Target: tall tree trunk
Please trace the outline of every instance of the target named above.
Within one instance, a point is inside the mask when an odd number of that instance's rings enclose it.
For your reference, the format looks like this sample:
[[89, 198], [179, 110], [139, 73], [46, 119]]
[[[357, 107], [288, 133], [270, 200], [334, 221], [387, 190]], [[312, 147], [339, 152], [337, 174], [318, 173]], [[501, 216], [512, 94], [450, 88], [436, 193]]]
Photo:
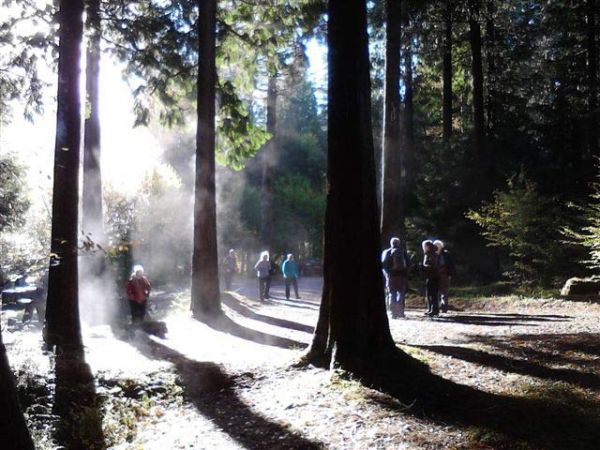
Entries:
[[83, 181], [82, 192], [82, 229], [85, 234], [91, 233], [91, 239], [95, 242], [103, 241], [102, 191], [100, 158], [101, 149], [100, 142], [99, 91], [99, 75], [101, 27], [99, 11], [99, 0], [87, 0], [86, 17], [86, 27], [89, 32], [89, 37], [86, 55], [86, 94], [89, 111], [84, 123]]
[[51, 247], [46, 316], [45, 338], [48, 345], [52, 345], [82, 347], [78, 299], [78, 256], [77, 252], [78, 226], [79, 178], [81, 120], [79, 74], [80, 76], [80, 57], [83, 28], [83, 0], [62, 0], [60, 4], [59, 19], [59, 49], [58, 72], [57, 117], [53, 190]]
[[487, 0], [486, 23], [486, 49], [487, 71], [487, 98], [486, 102], [487, 122], [487, 137], [489, 139], [493, 130], [496, 110], [495, 106], [496, 98], [496, 77], [498, 52], [496, 50], [496, 28], [494, 22], [494, 18], [496, 11], [495, 4], [495, 0]]
[[384, 119], [382, 147], [382, 192], [381, 231], [384, 242], [394, 235], [405, 240], [405, 214], [403, 189], [402, 138], [400, 83], [401, 74], [400, 69], [401, 35], [401, 8], [402, 4], [401, 0], [386, 0], [386, 41]]
[[271, 134], [271, 138], [264, 146], [262, 157], [261, 202], [261, 243], [264, 248], [271, 250], [273, 235], [273, 222], [274, 218], [273, 203], [273, 168], [277, 142], [276, 133], [277, 98], [278, 94], [277, 89], [277, 74], [271, 74], [268, 79], [267, 102], [267, 131]]
[[443, 54], [443, 105], [442, 109], [443, 131], [443, 141], [448, 143], [452, 135], [453, 127], [452, 123], [453, 119], [453, 114], [452, 110], [453, 104], [453, 92], [452, 83], [453, 75], [452, 54], [453, 16], [453, 0], [447, 0], [444, 15], [444, 21], [445, 27], [444, 31]]
[[469, 14], [470, 42], [472, 58], [472, 77], [473, 99], [474, 129], [474, 150], [476, 158], [480, 161], [480, 175], [489, 176], [490, 164], [486, 154], [485, 145], [485, 133], [484, 102], [482, 51], [482, 46], [481, 29], [479, 21], [480, 17], [480, 0], [469, 0]]
[[0, 441], [3, 447], [16, 450], [33, 450], [34, 446], [22, 411], [20, 407], [13, 375], [2, 340], [1, 329], [0, 331], [0, 433]]
[[405, 196], [412, 191], [414, 182], [415, 152], [414, 108], [414, 87], [413, 64], [413, 42], [414, 36], [410, 28], [411, 27], [409, 10], [410, 4], [405, 1], [403, 6], [404, 40], [404, 63], [405, 67], [404, 78], [405, 91], [404, 102], [404, 151], [402, 155], [403, 175], [404, 173], [403, 186], [403, 192]]
[[587, 0], [587, 49], [588, 95], [589, 122], [588, 133], [589, 141], [588, 145], [589, 149], [589, 154], [592, 158], [600, 156], [598, 153], [598, 92], [598, 63], [597, 40], [597, 20], [596, 22], [597, 7], [596, 0]]
[[379, 260], [380, 237], [376, 196], [375, 167], [371, 123], [368, 42], [365, 0], [329, 0], [328, 51], [328, 183], [324, 246], [325, 279], [320, 319], [307, 356], [308, 361], [317, 364], [329, 363], [352, 371], [366, 370], [377, 357], [395, 348], [389, 329], [385, 308], [382, 277]]
[[198, 51], [197, 107], [196, 162], [196, 168], [192, 273], [191, 306], [194, 317], [201, 319], [209, 319], [220, 315], [221, 311], [218, 271], [215, 178], [215, 96], [216, 74], [215, 52], [216, 40], [216, 0], [198, 0], [199, 13], [198, 24], [199, 45]]

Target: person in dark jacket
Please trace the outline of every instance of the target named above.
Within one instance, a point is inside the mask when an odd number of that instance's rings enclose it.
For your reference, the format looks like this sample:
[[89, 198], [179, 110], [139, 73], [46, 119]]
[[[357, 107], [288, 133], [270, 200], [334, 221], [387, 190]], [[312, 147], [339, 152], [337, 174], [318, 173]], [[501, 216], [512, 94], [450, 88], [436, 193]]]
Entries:
[[132, 320], [132, 324], [136, 324], [142, 322], [145, 318], [148, 299], [151, 289], [150, 283], [144, 274], [144, 270], [142, 266], [138, 265], [134, 267], [134, 271], [126, 285], [126, 291], [130, 307]]
[[407, 253], [402, 247], [400, 239], [394, 236], [390, 241], [390, 248], [384, 250], [381, 257], [382, 267], [386, 281], [386, 286], [388, 293], [388, 305], [393, 319], [405, 317], [405, 297], [408, 286], [408, 277], [409, 259]]
[[422, 242], [422, 248], [424, 253], [424, 257], [422, 266], [425, 277], [426, 296], [428, 309], [425, 315], [432, 317], [439, 315], [438, 293], [439, 285], [439, 277], [438, 256], [436, 247], [431, 240], [426, 240]]
[[444, 242], [440, 240], [433, 241], [437, 249], [439, 273], [439, 306], [442, 313], [446, 313], [448, 311], [449, 303], [449, 288], [452, 277], [454, 274], [454, 265], [450, 254], [446, 248]]

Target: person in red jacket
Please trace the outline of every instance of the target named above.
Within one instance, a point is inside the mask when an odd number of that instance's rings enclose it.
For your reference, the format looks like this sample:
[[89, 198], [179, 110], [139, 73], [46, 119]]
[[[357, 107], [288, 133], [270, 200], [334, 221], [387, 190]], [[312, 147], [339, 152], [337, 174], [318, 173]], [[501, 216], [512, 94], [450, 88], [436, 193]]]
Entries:
[[134, 266], [134, 271], [126, 285], [126, 291], [130, 306], [132, 321], [133, 324], [143, 321], [146, 313], [147, 302], [151, 288], [151, 286], [144, 274], [144, 270], [142, 266]]

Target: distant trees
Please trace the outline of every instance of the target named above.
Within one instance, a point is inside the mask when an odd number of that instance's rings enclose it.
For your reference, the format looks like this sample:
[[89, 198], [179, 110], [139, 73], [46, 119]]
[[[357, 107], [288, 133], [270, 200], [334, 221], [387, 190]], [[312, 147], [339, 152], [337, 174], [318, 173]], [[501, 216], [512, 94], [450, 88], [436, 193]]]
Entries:
[[78, 227], [80, 140], [81, 136], [80, 91], [79, 87], [80, 59], [83, 30], [83, 0], [62, 0], [59, 6], [59, 38], [57, 116], [52, 214], [51, 252], [49, 269], [48, 292], [44, 337], [48, 345], [57, 346], [82, 347], [79, 313], [78, 276]]
[[379, 229], [375, 179], [375, 168], [371, 124], [369, 64], [366, 13], [366, 3], [362, 0], [330, 0], [328, 4], [328, 59], [329, 65], [328, 100], [328, 182], [324, 248], [324, 285], [320, 313], [312, 344], [307, 354], [307, 360], [319, 366], [339, 366], [348, 370], [360, 370], [368, 366], [368, 362], [395, 348], [388, 326], [383, 293], [383, 283], [379, 262]]

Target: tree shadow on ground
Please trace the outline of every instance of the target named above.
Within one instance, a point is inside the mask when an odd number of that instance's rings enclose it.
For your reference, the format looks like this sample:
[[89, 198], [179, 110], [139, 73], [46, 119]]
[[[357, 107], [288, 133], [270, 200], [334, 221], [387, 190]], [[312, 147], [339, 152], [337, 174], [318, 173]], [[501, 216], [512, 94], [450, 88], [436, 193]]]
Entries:
[[297, 308], [302, 309], [315, 310], [319, 310], [319, 303], [315, 302], [307, 301], [299, 299], [286, 299], [285, 297], [281, 297], [272, 295], [270, 295], [270, 300], [278, 304], [283, 306]]
[[245, 373], [237, 377], [230, 376], [217, 364], [210, 362], [200, 362], [190, 359], [175, 350], [144, 335], [139, 335], [133, 342], [143, 355], [153, 359], [161, 359], [172, 363], [181, 381], [185, 396], [190, 400], [199, 412], [245, 448], [250, 449], [325, 449], [323, 444], [305, 439], [285, 425], [273, 422], [251, 410], [249, 406], [243, 402], [235, 392], [236, 385], [244, 384], [244, 380], [252, 379], [252, 374]]
[[545, 361], [579, 366], [583, 363], [594, 366], [595, 364], [600, 370], [600, 343], [600, 335], [592, 333], [583, 333], [579, 334], [521, 334], [506, 336], [479, 336], [473, 337], [467, 341], [480, 343], [500, 350], [521, 359], [534, 357], [537, 361]]
[[568, 321], [568, 318], [559, 318], [534, 315], [508, 314], [453, 314], [438, 317], [434, 320], [445, 322], [452, 322], [471, 325], [496, 326], [527, 326], [532, 327], [539, 326], [531, 322], [555, 322]]
[[481, 437], [477, 449], [481, 443], [495, 449], [509, 449], [520, 448], [525, 445], [529, 448], [554, 450], [573, 449], [596, 449], [600, 438], [600, 418], [595, 409], [583, 410], [550, 395], [531, 398], [506, 396], [482, 391], [447, 380], [431, 373], [423, 366], [416, 366], [415, 361], [399, 352], [384, 363], [385, 370], [361, 374], [361, 381], [398, 401], [390, 401], [389, 397], [374, 393], [371, 398], [378, 402], [381, 406], [445, 425], [450, 425], [478, 431]]
[[89, 366], [86, 362], [82, 350], [71, 350], [59, 349], [56, 354], [55, 363], [56, 389], [54, 411], [60, 417], [55, 438], [64, 448], [72, 450], [98, 450], [106, 448], [102, 427], [102, 417], [101, 402], [96, 393], [94, 377]]
[[306, 343], [266, 333], [245, 327], [239, 324], [224, 314], [216, 318], [206, 322], [205, 324], [215, 330], [229, 334], [237, 337], [255, 342], [260, 344], [289, 349], [302, 349], [307, 347]]
[[296, 322], [256, 313], [250, 308], [248, 306], [244, 305], [242, 300], [230, 294], [224, 293], [221, 297], [222, 303], [236, 312], [245, 317], [264, 322], [273, 325], [294, 330], [301, 331], [312, 334], [314, 331], [314, 327]]
[[414, 345], [414, 347], [469, 362], [487, 366], [509, 373], [515, 373], [523, 375], [532, 376], [546, 380], [559, 381], [570, 383], [585, 388], [591, 388], [595, 389], [600, 387], [600, 376], [592, 373], [582, 372], [573, 369], [551, 368], [544, 366], [528, 360], [519, 359], [465, 347], [457, 346], [433, 345]]

